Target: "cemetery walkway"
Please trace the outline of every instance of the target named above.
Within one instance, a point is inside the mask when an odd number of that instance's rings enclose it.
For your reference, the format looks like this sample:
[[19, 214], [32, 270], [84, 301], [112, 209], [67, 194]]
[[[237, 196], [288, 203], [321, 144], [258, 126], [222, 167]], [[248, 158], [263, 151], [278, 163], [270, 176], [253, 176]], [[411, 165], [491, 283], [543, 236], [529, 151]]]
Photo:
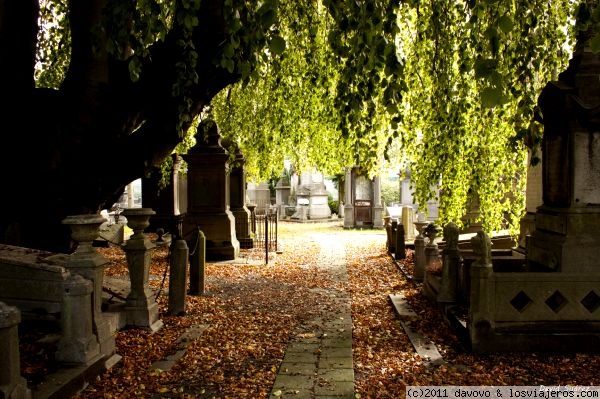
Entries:
[[[315, 319], [300, 326], [295, 339], [289, 343], [269, 398], [287, 397], [302, 398], [354, 398], [354, 380], [352, 342], [351, 300], [348, 293], [337, 289], [330, 289], [323, 292], [334, 305]], [[318, 267], [326, 271], [336, 283], [347, 283], [348, 279], [346, 267], [345, 242], [338, 235], [334, 241], [325, 232], [314, 236], [320, 247]]]

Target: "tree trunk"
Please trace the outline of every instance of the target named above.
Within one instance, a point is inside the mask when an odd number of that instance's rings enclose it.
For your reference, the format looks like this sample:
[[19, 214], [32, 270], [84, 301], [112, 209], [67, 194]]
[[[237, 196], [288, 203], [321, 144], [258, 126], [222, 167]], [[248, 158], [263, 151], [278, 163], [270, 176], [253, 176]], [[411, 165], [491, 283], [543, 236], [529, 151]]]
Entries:
[[[133, 83], [129, 78], [128, 65], [103, 53], [92, 53], [90, 27], [100, 20], [103, 0], [70, 3], [70, 19], [72, 39], [71, 63], [62, 87], [57, 90], [34, 88], [33, 75], [37, 29], [38, 2], [31, 0], [0, 0], [0, 78], [2, 82], [0, 98], [5, 105], [0, 112], [0, 130], [3, 134], [3, 145], [0, 151], [0, 164], [3, 188], [0, 198], [0, 242], [65, 253], [70, 250], [69, 229], [60, 223], [68, 215], [97, 212], [112, 205], [122, 193], [125, 186], [164, 160], [181, 140], [182, 132], [176, 130], [181, 99], [172, 96], [172, 88], [177, 79], [175, 64], [179, 58], [176, 31], [151, 49], [151, 64], [144, 65], [140, 79]], [[199, 112], [219, 90], [238, 78], [213, 65], [213, 60], [224, 37], [219, 0], [202, 1], [201, 20], [196, 48], [201, 55], [196, 70], [201, 79], [190, 95], [194, 112]]]

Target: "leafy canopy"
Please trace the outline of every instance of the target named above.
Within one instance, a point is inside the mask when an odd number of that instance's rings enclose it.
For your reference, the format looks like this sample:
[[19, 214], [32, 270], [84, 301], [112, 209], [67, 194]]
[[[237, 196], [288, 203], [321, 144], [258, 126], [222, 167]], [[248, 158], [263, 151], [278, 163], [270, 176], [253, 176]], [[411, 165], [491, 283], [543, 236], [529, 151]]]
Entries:
[[[223, 136], [243, 152], [250, 176], [265, 179], [280, 171], [285, 156], [300, 168], [314, 166], [327, 173], [335, 173], [345, 166], [357, 165], [373, 175], [387, 162], [398, 164], [400, 159], [409, 166], [417, 202], [424, 206], [429, 199], [440, 196], [440, 222], [459, 221], [470, 201], [478, 200], [485, 229], [515, 227], [524, 210], [524, 191], [527, 151], [540, 141], [540, 127], [533, 122], [539, 90], [565, 68], [570, 52], [564, 48], [573, 34], [570, 22], [576, 8], [571, 0], [475, 0], [389, 1], [339, 0], [269, 0], [263, 1], [225, 0], [221, 1], [226, 33], [218, 55], [209, 61], [237, 77], [238, 82], [226, 88], [213, 99], [208, 115], [217, 121]], [[179, 76], [171, 94], [181, 98], [181, 127], [183, 131], [201, 111], [193, 109], [189, 96], [200, 79], [193, 66], [205, 59], [196, 50], [197, 15], [201, 0], [147, 0], [135, 2], [112, 0], [107, 3], [106, 18], [98, 32], [110, 37], [106, 50], [129, 62], [130, 77], [134, 81], [142, 76], [148, 59], [148, 47], [163, 40], [173, 29], [183, 32], [178, 43], [185, 57], [177, 63]], [[69, 33], [64, 2], [43, 0], [42, 15], [45, 28], [40, 35], [37, 84], [57, 88], [68, 64]], [[580, 18], [592, 25], [600, 20], [599, 12], [586, 6], [578, 8]], [[600, 49], [600, 40], [592, 38], [592, 46]]]

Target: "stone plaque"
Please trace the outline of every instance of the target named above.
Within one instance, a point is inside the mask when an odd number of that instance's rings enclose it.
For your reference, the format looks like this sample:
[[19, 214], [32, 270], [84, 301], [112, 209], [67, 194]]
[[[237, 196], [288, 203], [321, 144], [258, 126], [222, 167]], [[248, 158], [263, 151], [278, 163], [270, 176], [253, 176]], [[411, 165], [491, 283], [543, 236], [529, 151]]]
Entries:
[[574, 201], [573, 205], [577, 206], [600, 205], [600, 133], [582, 132], [575, 132], [574, 137]]

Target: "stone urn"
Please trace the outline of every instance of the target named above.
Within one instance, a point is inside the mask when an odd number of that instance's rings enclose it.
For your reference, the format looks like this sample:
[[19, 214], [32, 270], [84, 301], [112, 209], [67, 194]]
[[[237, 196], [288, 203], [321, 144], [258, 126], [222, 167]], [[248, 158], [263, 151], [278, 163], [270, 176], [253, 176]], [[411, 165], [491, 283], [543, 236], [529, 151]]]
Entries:
[[424, 236], [424, 232], [425, 228], [429, 223], [430, 222], [421, 221], [417, 221], [413, 223], [419, 234], [418, 235], [419, 238], [423, 238]]
[[442, 230], [442, 228], [436, 224], [434, 223], [429, 223], [426, 228], [425, 228], [423, 233], [428, 239], [429, 240], [427, 246], [431, 246], [435, 245], [435, 240], [439, 234]]
[[157, 213], [150, 208], [125, 208], [121, 213], [127, 220], [127, 226], [131, 228], [134, 232], [130, 239], [138, 239], [144, 237], [143, 232], [150, 224], [149, 218]]
[[69, 225], [71, 232], [71, 236], [72, 240], [78, 243], [76, 250], [73, 254], [75, 258], [80, 258], [83, 256], [96, 253], [92, 245], [93, 241], [98, 237], [100, 225], [107, 220], [99, 214], [82, 214], [67, 216], [62, 222], [62, 224]]

